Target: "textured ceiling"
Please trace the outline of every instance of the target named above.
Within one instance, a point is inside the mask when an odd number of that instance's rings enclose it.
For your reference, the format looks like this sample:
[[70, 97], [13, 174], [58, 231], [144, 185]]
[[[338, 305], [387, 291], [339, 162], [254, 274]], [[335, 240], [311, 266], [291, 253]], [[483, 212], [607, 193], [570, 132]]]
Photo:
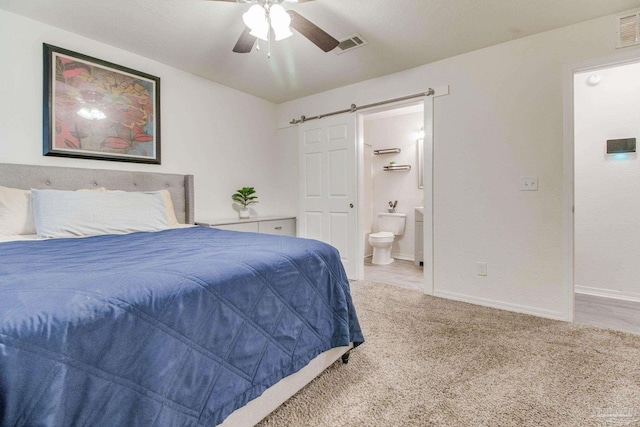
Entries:
[[286, 101], [417, 66], [510, 40], [579, 22], [640, 7], [640, 0], [327, 0], [296, 4], [285, 3], [285, 7], [295, 10], [338, 39], [357, 33], [361, 34], [370, 44], [341, 55], [323, 52], [299, 34], [272, 45], [272, 58], [266, 58], [266, 48], [246, 54], [232, 54], [232, 48], [244, 27], [241, 18], [248, 5], [225, 2], [196, 0], [0, 0], [0, 8], [17, 13], [185, 70], [203, 77], [277, 103]]

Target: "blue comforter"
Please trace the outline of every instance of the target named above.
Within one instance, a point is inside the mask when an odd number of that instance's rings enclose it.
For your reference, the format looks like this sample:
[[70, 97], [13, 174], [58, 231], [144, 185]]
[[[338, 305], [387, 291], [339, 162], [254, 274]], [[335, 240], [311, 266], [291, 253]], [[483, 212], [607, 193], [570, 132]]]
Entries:
[[304, 367], [317, 354], [334, 347], [364, 342], [351, 299], [349, 286], [336, 249], [326, 244], [311, 240], [195, 227], [158, 232], [0, 244], [0, 425], [87, 425], [140, 425], [177, 426], [215, 425], [282, 378]]

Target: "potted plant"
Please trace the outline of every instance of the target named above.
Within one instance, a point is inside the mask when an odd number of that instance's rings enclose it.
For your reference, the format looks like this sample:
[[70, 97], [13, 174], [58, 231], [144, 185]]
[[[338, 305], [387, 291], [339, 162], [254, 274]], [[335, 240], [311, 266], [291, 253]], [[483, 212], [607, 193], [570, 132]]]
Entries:
[[242, 219], [250, 218], [248, 206], [258, 202], [254, 187], [243, 187], [231, 196], [233, 200], [241, 205], [239, 212], [239, 217]]

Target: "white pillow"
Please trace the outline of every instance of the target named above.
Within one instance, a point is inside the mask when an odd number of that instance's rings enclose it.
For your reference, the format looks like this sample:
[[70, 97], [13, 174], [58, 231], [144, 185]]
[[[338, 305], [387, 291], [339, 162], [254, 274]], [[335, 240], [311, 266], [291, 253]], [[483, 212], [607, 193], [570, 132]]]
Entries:
[[[168, 190], [161, 190], [157, 191], [142, 192], [148, 194], [152, 194], [157, 193], [161, 195], [163, 199], [163, 203], [165, 204], [166, 214], [168, 225], [173, 226], [178, 224], [177, 218], [175, 214], [174, 206], [172, 202], [171, 196]], [[122, 190], [114, 190], [110, 192], [120, 193], [125, 192]], [[104, 191], [110, 191], [105, 189], [104, 189]]]
[[167, 219], [170, 226], [174, 226], [178, 224], [177, 218], [175, 214], [174, 206], [172, 202], [171, 196], [168, 190], [161, 190], [157, 191], [162, 195], [166, 210]]
[[[0, 236], [32, 235], [36, 235], [36, 230], [31, 207], [31, 191], [0, 186]], [[101, 192], [108, 191], [103, 186], [98, 188], [84, 189], [77, 191], [86, 191]]]
[[105, 234], [118, 234], [142, 231], [156, 231], [168, 228], [166, 209], [162, 196], [159, 192], [153, 193], [123, 192], [86, 192], [32, 189], [32, 203], [35, 226], [39, 237], [47, 238], [72, 237]]
[[31, 212], [31, 202], [30, 191], [5, 187], [0, 186], [0, 235], [5, 236], [11, 236], [27, 234], [36, 234], [35, 226]]

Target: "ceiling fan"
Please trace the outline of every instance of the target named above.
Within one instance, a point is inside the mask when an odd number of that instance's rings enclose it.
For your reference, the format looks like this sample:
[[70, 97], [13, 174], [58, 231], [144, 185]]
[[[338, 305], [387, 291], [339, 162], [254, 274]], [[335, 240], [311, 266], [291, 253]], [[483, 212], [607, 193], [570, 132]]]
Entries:
[[243, 20], [246, 26], [233, 49], [237, 53], [250, 53], [259, 38], [270, 43], [273, 37], [277, 42], [292, 35], [291, 28], [293, 28], [325, 52], [331, 51], [338, 45], [339, 41], [298, 13], [291, 10], [287, 11], [282, 6], [283, 1], [294, 3], [303, 3], [314, 0], [209, 0], [218, 1], [253, 4], [243, 15]]

